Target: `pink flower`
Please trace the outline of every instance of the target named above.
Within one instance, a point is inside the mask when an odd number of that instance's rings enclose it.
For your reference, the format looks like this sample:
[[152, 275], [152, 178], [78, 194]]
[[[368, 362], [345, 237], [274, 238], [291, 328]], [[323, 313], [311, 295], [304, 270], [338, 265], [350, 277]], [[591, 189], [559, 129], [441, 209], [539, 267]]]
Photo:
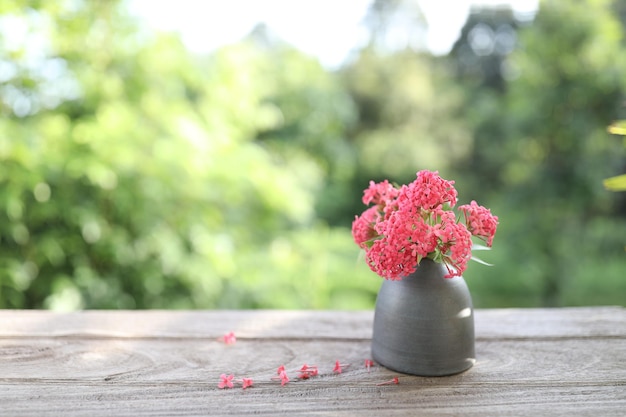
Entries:
[[281, 365], [278, 369], [277, 371], [278, 375], [277, 377], [273, 377], [270, 379], [275, 380], [280, 380], [281, 382], [281, 386], [283, 386], [289, 382], [290, 380], [285, 370], [285, 369], [284, 365]]
[[472, 235], [479, 237], [485, 240], [488, 246], [491, 248], [498, 224], [498, 217], [491, 214], [490, 210], [477, 204], [474, 200], [468, 205], [463, 205], [458, 208], [464, 213], [467, 227]]
[[398, 385], [399, 383], [399, 379], [397, 376], [388, 381], [383, 382], [376, 384], [377, 386], [390, 385]]
[[286, 372], [283, 370], [284, 371], [280, 372], [279, 377], [281, 382], [281, 386], [283, 386], [289, 382], [290, 380]]
[[461, 276], [465, 270], [467, 262], [471, 259], [471, 249], [472, 247], [471, 234], [463, 224], [457, 222], [454, 214], [450, 211], [440, 211], [436, 213], [440, 222], [433, 227], [433, 232], [437, 239], [438, 252], [443, 262], [448, 270], [448, 274], [444, 277], [449, 278], [455, 276]]
[[341, 364], [338, 359], [335, 363], [335, 365], [333, 371], [335, 373], [341, 374], [343, 371], [343, 367], [347, 367], [351, 365], [349, 364]]
[[222, 389], [227, 388], [231, 388], [233, 387], [233, 383], [234, 375], [232, 374], [228, 375], [224, 374], [220, 374], [220, 381], [218, 384], [218, 388]]
[[387, 181], [389, 180], [384, 180], [383, 182], [377, 183], [370, 181], [368, 189], [364, 190], [364, 194], [362, 200], [365, 205], [372, 203], [376, 205], [385, 206], [391, 202], [393, 202], [397, 196], [400, 191]]
[[250, 378], [242, 378], [242, 389], [245, 389], [249, 387], [253, 386], [253, 380]]
[[235, 332], [230, 331], [232, 332], [227, 333], [220, 338], [221, 341], [228, 345], [237, 343], [236, 342], [236, 337], [234, 333]]
[[319, 372], [317, 366], [310, 366], [306, 364], [304, 364], [299, 371], [300, 373], [297, 378], [304, 379], [308, 379], [313, 376], [317, 376]]
[[377, 206], [373, 206], [364, 211], [360, 216], [356, 216], [352, 226], [352, 233], [355, 243], [362, 248], [367, 248], [367, 243], [378, 236], [374, 228], [375, 223], [380, 217]]
[[370, 269], [386, 279], [395, 280], [401, 279], [402, 276], [409, 274], [415, 270], [416, 261], [411, 256], [410, 252], [403, 250], [399, 251], [393, 246], [393, 242], [388, 242], [386, 238], [374, 242], [373, 246], [366, 252], [366, 260]]
[[397, 198], [397, 203], [399, 209], [408, 205], [410, 210], [421, 208], [427, 210], [432, 210], [447, 203], [450, 207], [454, 207], [457, 202], [457, 192], [453, 185], [455, 181], [448, 181], [443, 179], [439, 176], [437, 171], [433, 172], [425, 170], [416, 173], [416, 180], [408, 185], [403, 186]]

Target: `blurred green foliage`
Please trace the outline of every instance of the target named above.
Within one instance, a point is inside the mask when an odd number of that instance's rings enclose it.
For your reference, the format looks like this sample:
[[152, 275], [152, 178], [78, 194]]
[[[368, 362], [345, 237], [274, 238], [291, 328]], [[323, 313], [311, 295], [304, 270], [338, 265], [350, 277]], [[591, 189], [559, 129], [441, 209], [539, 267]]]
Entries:
[[[381, 279], [369, 271], [350, 235], [351, 220], [364, 208], [359, 197], [370, 179], [408, 182], [419, 169], [437, 169], [446, 178], [455, 179], [463, 202], [475, 199], [499, 215], [501, 223], [493, 251], [484, 256], [496, 266], [471, 265], [466, 274], [477, 307], [600, 304], [624, 304], [626, 291], [624, 248], [626, 200], [602, 188], [602, 179], [622, 170], [625, 157], [605, 127], [622, 115], [626, 78], [624, 23], [608, 1], [545, 2], [533, 23], [516, 21], [510, 12], [481, 11], [471, 15], [455, 48], [448, 57], [435, 57], [413, 49], [385, 50], [376, 35], [384, 32], [385, 18], [376, 19], [371, 42], [340, 70], [331, 71], [258, 27], [245, 39], [201, 58], [190, 54], [175, 35], [150, 32], [118, 2], [40, 2], [13, 0], [0, 4], [0, 308], [372, 308]], [[490, 51], [475, 46], [477, 25], [497, 45], [503, 33], [516, 41]], [[401, 6], [406, 1], [376, 1], [372, 14]]]

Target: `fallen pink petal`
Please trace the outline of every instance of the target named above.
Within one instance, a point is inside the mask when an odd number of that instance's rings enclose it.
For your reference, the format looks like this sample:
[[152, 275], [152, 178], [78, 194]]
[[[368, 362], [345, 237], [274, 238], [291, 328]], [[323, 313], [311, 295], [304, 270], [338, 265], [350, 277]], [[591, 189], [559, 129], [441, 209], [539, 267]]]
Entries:
[[390, 385], [398, 385], [399, 383], [399, 379], [398, 377], [394, 377], [394, 378], [388, 381], [383, 382], [376, 384], [377, 386]]
[[283, 386], [287, 383], [290, 381], [288, 380], [290, 380], [285, 371], [282, 371], [279, 376], [281, 381], [281, 386]]
[[279, 375], [278, 377], [273, 377], [270, 379], [275, 380], [280, 380], [281, 382], [281, 386], [283, 386], [289, 382], [290, 380], [285, 370], [284, 369], [282, 366], [283, 370], [280, 370]]
[[224, 374], [220, 374], [220, 381], [218, 384], [218, 388], [222, 389], [227, 388], [231, 388], [233, 387], [233, 383], [234, 375], [232, 374], [228, 375]]
[[350, 366], [350, 364], [342, 364], [337, 360], [333, 369], [333, 372], [336, 373], [341, 373], [343, 372], [343, 368], [346, 367]]
[[226, 344], [228, 345], [235, 344], [237, 339], [235, 333], [231, 331], [232, 332], [227, 333], [219, 339], [222, 341]]
[[318, 367], [314, 365], [310, 366], [310, 365], [305, 364], [300, 368], [298, 378], [303, 379], [308, 379], [313, 376], [317, 376], [319, 372], [318, 371]]
[[245, 389], [249, 387], [253, 386], [253, 380], [250, 378], [242, 378], [242, 388]]

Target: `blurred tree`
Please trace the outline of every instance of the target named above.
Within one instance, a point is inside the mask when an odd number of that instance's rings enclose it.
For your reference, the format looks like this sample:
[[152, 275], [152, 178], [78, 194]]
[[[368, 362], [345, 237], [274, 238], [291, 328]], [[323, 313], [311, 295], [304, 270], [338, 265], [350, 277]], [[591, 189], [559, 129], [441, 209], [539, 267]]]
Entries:
[[453, 87], [446, 86], [437, 75], [437, 63], [429, 56], [406, 51], [387, 56], [379, 56], [366, 49], [358, 61], [346, 70], [346, 83], [356, 102], [361, 115], [355, 133], [355, 139], [358, 143], [362, 167], [372, 175], [401, 179], [407, 176], [414, 176], [417, 167], [427, 167], [433, 169], [448, 166], [467, 153], [467, 136], [462, 128], [462, 122], [451, 117], [451, 113], [457, 109], [459, 97]]
[[[318, 216], [335, 224], [346, 224], [336, 220], [339, 208], [344, 204], [350, 181], [355, 173], [354, 151], [345, 133], [355, 124], [355, 107], [352, 99], [342, 86], [340, 78], [325, 70], [316, 58], [305, 56], [274, 35], [269, 28], [259, 24], [252, 32], [248, 39], [263, 53], [259, 56], [261, 71], [259, 77], [266, 80], [263, 101], [267, 114], [274, 122], [260, 128], [256, 140], [285, 162], [307, 166], [316, 171], [321, 183], [317, 184], [315, 207]], [[301, 180], [306, 181], [307, 174]]]
[[399, 51], [410, 50], [417, 52], [422, 52], [426, 50], [426, 40], [427, 23], [417, 0], [374, 0], [370, 6], [363, 22], [369, 32], [369, 38], [368, 49], [372, 49], [379, 53], [390, 53]]
[[[622, 44], [623, 28], [611, 13], [609, 3], [605, 1], [575, 2], [543, 2], [532, 29], [522, 35], [522, 49], [513, 56], [513, 64], [524, 75], [511, 83], [509, 112], [515, 117], [517, 140], [512, 144], [522, 156], [511, 162], [503, 174], [508, 187], [514, 192], [516, 204], [535, 214], [526, 218], [521, 224], [536, 252], [542, 256], [541, 269], [543, 286], [542, 297], [546, 305], [560, 304], [567, 275], [572, 274], [578, 256], [597, 253], [588, 233], [592, 221], [611, 213], [611, 197], [598, 186], [601, 180], [618, 162], [614, 146], [605, 137], [605, 126], [618, 117], [625, 90], [623, 75], [626, 71], [626, 52]], [[520, 245], [520, 255], [529, 254], [528, 249]], [[570, 25], [559, 24], [565, 19]]]
[[[497, 189], [502, 186], [500, 174], [507, 164], [507, 158], [502, 157], [502, 147], [500, 143], [507, 137], [509, 128], [503, 106], [504, 95], [509, 81], [518, 76], [507, 58], [518, 46], [518, 31], [520, 27], [530, 22], [517, 20], [511, 8], [507, 6], [497, 7], [476, 7], [472, 9], [458, 39], [455, 43], [447, 59], [448, 65], [454, 69], [454, 77], [463, 88], [465, 101], [464, 116], [473, 134], [472, 142], [468, 156], [458, 167], [461, 171], [469, 172], [473, 175], [465, 175], [466, 186], [473, 190], [473, 194], [480, 200], [488, 198], [489, 190]], [[489, 188], [482, 185], [489, 184]]]
[[[508, 278], [544, 306], [580, 302], [580, 295], [575, 292], [594, 276], [605, 275], [604, 282], [597, 284], [596, 293], [612, 287], [620, 289], [617, 264], [621, 262], [619, 252], [622, 246], [619, 242], [626, 228], [615, 212], [615, 200], [599, 186], [602, 178], [619, 164], [614, 144], [606, 140], [605, 127], [619, 115], [620, 104], [624, 97], [623, 75], [626, 69], [624, 59], [623, 28], [615, 18], [607, 1], [547, 1], [542, 4], [533, 24], [517, 30], [520, 47], [491, 68], [507, 68], [515, 76], [495, 78], [493, 83], [484, 77], [481, 82], [492, 87], [492, 92], [478, 92], [470, 87], [468, 96], [474, 111], [469, 114], [476, 133], [471, 162], [464, 168], [476, 175], [476, 188], [489, 188], [504, 200], [500, 238], [509, 240], [500, 262], [524, 266], [506, 271]], [[492, 16], [484, 15], [486, 20], [474, 25], [488, 25]], [[537, 290], [530, 290], [528, 285], [537, 285]], [[601, 236], [598, 230], [604, 230], [608, 235]], [[464, 47], [460, 41], [457, 53]], [[618, 299], [609, 296], [605, 302]], [[481, 20], [480, 13], [473, 20]]]
[[489, 256], [495, 268], [469, 268], [467, 275], [478, 306], [623, 303], [623, 245], [626, 225], [612, 194], [601, 189], [601, 180], [620, 170], [619, 144], [607, 139], [605, 127], [620, 116], [616, 109], [624, 96], [624, 32], [605, 0], [545, 2], [532, 25], [505, 10], [476, 12], [468, 22], [451, 58], [456, 64], [423, 52], [424, 21], [414, 0], [376, 0], [367, 17], [372, 39], [338, 74], [325, 71], [316, 60], [290, 47], [265, 27], [259, 26], [247, 38], [203, 58], [190, 55], [176, 36], [150, 32], [127, 14], [123, 2], [43, 2], [7, 0], [0, 7], [0, 307], [101, 308], [371, 308], [380, 281], [357, 256], [359, 252], [348, 231], [351, 221], [363, 208], [359, 198], [370, 179], [410, 182], [418, 169], [435, 169], [456, 180], [464, 198], [478, 199], [502, 218], [496, 246]]
[[506, 87], [506, 79], [515, 77], [515, 72], [508, 64], [506, 57], [517, 47], [517, 32], [520, 25], [529, 22], [521, 22], [516, 19], [512, 9], [506, 5], [498, 7], [476, 7], [472, 9], [458, 39], [455, 43], [450, 54], [454, 58], [451, 62], [456, 68], [456, 75], [465, 85], [484, 90], [490, 89], [503, 93]]
[[446, 67], [426, 52], [425, 41], [427, 25], [418, 3], [413, 0], [377, 0], [372, 3], [364, 20], [365, 27], [369, 30], [369, 42], [342, 71], [343, 81], [354, 101], [358, 112], [358, 120], [349, 134], [357, 156], [357, 169], [350, 186], [350, 205], [346, 205], [346, 220], [362, 211], [361, 192], [371, 180], [380, 180], [384, 178], [401, 183], [413, 180], [416, 171], [427, 168], [442, 171], [442, 174], [468, 151], [468, 136], [459, 113], [461, 98], [457, 89], [449, 83], [449, 75]]
[[[342, 97], [318, 66], [290, 49], [282, 62], [292, 70], [284, 75], [285, 91], [277, 91], [273, 60], [248, 41], [222, 49], [206, 60], [190, 56], [176, 37], [148, 32], [127, 16], [121, 3], [80, 1], [61, 3], [13, 1], [0, 5], [0, 112], [0, 217], [0, 307], [101, 308], [250, 307], [319, 307], [343, 300], [339, 295], [353, 281], [327, 283], [328, 274], [345, 276], [344, 269], [354, 270], [355, 249], [348, 233], [330, 230], [315, 223], [314, 201], [326, 173], [318, 160], [302, 151], [290, 157], [257, 139], [261, 132], [292, 129], [293, 150], [300, 150], [300, 142], [312, 136], [316, 147], [326, 146], [324, 128], [331, 139], [341, 135], [341, 116], [323, 108], [315, 121], [299, 119], [328, 97]], [[323, 91], [311, 91], [308, 97], [287, 99], [279, 109], [275, 96], [305, 90], [311, 74]], [[304, 270], [316, 276], [300, 280], [297, 274]], [[349, 118], [350, 109], [336, 112]], [[371, 303], [371, 295], [363, 294], [366, 303]]]

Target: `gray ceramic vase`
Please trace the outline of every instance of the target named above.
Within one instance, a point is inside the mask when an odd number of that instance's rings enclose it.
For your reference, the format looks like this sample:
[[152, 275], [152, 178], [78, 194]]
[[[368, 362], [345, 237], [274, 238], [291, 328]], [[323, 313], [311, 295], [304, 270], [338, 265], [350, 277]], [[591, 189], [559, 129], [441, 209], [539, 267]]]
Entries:
[[447, 272], [445, 266], [424, 258], [414, 273], [396, 281], [384, 280], [377, 297], [374, 320], [372, 344], [372, 355], [374, 360], [387, 368], [404, 373], [422, 376], [443, 376], [459, 373], [472, 367], [475, 361], [474, 312], [470, 293], [463, 277], [444, 278]]

